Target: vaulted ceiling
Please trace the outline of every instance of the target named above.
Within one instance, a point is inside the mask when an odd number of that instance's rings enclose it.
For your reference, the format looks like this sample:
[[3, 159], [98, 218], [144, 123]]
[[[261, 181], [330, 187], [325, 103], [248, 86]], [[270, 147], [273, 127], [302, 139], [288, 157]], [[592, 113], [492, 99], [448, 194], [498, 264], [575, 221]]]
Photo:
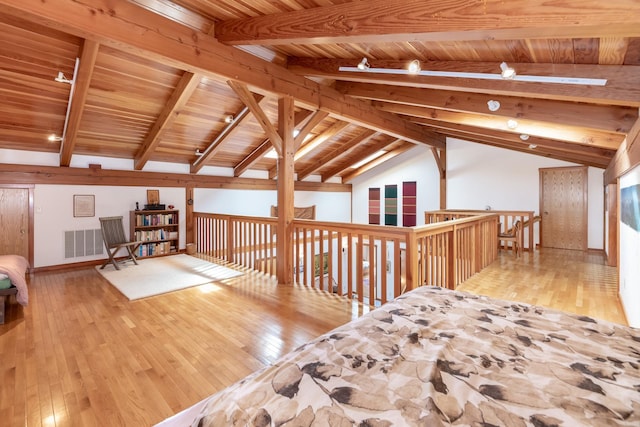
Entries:
[[[442, 151], [447, 136], [606, 169], [625, 137], [637, 134], [640, 99], [640, 2], [633, 0], [584, 1], [503, 0], [382, 0], [360, 1], [318, 0], [135, 0], [93, 0], [77, 1], [0, 0], [0, 148], [60, 153], [60, 166], [69, 166], [75, 154], [133, 159], [133, 169], [142, 170], [149, 161], [188, 163], [193, 174], [208, 166], [228, 168], [239, 178], [252, 169], [276, 177], [276, 159], [268, 154], [277, 138], [278, 97], [285, 95], [295, 98], [296, 147], [295, 166], [298, 181], [315, 174], [323, 181], [339, 178], [345, 183], [371, 167], [420, 144]], [[605, 85], [522, 81], [528, 76], [606, 79]], [[516, 70], [516, 80], [499, 78], [502, 62]], [[415, 75], [402, 71], [417, 58], [423, 71]], [[72, 83], [53, 80], [60, 72]], [[353, 68], [365, 58], [369, 69]], [[499, 109], [489, 108], [489, 101], [498, 101]]]

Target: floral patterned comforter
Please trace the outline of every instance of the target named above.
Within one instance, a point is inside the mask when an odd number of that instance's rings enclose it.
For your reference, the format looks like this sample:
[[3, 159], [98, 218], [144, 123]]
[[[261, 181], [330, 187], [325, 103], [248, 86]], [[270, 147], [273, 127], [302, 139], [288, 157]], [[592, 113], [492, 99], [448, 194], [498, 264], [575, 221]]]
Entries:
[[207, 399], [191, 426], [420, 426], [640, 426], [640, 330], [548, 309], [431, 287], [422, 287], [320, 337], [285, 356], [273, 365], [258, 372]]

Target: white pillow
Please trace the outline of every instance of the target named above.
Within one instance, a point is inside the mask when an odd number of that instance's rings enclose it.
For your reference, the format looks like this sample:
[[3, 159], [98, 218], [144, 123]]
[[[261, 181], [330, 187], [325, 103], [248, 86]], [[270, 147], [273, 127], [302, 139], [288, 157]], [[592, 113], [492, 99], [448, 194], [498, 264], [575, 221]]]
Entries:
[[8, 278], [8, 275], [0, 273], [0, 280], [3, 280]]

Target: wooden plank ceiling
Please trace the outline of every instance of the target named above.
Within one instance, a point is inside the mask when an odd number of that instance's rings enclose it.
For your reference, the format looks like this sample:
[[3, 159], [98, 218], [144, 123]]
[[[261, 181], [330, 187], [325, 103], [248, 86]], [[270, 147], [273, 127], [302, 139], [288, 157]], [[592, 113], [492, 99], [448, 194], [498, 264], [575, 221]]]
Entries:
[[[297, 141], [295, 167], [298, 181], [315, 175], [323, 181], [339, 178], [347, 182], [378, 163], [421, 143], [442, 150], [447, 136], [605, 169], [629, 132], [636, 132], [640, 99], [640, 2], [634, 0], [582, 1], [502, 0], [425, 1], [411, 0], [334, 1], [324, 0], [237, 1], [181, 0], [102, 0], [43, 2], [36, 0], [0, 0], [0, 139], [0, 148], [59, 153], [61, 166], [70, 166], [75, 155], [94, 155], [131, 159], [133, 169], [141, 170], [151, 161], [187, 163], [194, 174], [209, 166], [231, 168], [237, 178], [253, 170], [276, 176], [276, 159], [271, 157], [270, 124], [277, 130], [277, 99], [284, 94], [295, 97]], [[529, 82], [499, 79], [380, 73], [371, 69], [403, 69], [415, 58], [426, 71], [499, 74], [502, 61], [515, 69], [518, 75], [577, 77], [607, 79], [605, 86]], [[365, 57], [370, 71], [340, 71], [339, 67], [354, 67]], [[53, 80], [60, 72], [74, 84]], [[500, 109], [491, 112], [488, 101], [499, 101]]]

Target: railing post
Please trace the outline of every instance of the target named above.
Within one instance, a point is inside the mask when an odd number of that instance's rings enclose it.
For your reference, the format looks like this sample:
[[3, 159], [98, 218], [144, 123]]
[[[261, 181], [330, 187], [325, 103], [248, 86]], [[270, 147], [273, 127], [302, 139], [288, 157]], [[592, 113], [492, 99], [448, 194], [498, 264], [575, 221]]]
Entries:
[[406, 259], [406, 291], [409, 291], [423, 285], [416, 282], [418, 277], [419, 261], [417, 253], [417, 238], [415, 232], [411, 229], [409, 229], [406, 236], [406, 251], [405, 255]]
[[457, 227], [453, 225], [453, 228], [450, 234], [447, 257], [449, 261], [446, 265], [447, 265], [446, 283], [448, 289], [455, 289], [457, 281]]
[[235, 232], [234, 228], [235, 228], [234, 222], [231, 217], [227, 216], [225, 220], [226, 224], [227, 232], [227, 243], [226, 260], [229, 262], [233, 262], [235, 261], [233, 256], [234, 252], [234, 238]]

